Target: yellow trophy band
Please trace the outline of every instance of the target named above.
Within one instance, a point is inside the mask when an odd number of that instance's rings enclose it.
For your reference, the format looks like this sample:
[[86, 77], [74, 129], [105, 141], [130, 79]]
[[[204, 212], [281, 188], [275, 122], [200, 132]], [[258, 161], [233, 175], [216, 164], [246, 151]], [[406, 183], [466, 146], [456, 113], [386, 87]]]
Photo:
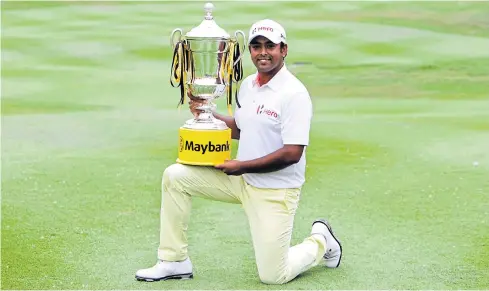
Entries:
[[223, 163], [226, 160], [231, 160], [231, 129], [215, 130], [192, 129], [181, 127], [179, 130], [179, 150], [177, 162], [183, 164], [205, 166], [212, 166]]

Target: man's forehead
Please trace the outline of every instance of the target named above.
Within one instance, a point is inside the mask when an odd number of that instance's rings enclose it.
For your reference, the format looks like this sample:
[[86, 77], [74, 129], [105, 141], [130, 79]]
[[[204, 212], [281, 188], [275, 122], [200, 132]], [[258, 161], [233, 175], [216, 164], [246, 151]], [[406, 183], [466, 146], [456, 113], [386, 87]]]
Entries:
[[258, 43], [274, 43], [271, 40], [263, 36], [258, 36], [254, 38], [253, 38], [250, 43], [252, 44], [255, 43], [255, 44]]

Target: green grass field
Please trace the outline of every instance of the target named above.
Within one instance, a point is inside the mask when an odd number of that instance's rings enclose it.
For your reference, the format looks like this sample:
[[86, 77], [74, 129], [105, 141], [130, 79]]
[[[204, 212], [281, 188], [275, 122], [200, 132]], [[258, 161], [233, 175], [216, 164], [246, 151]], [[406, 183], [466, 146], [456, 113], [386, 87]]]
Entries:
[[[307, 180], [296, 219], [293, 244], [308, 236], [313, 218], [328, 217], [344, 245], [344, 261], [338, 270], [315, 268], [285, 286], [267, 286], [259, 282], [246, 218], [240, 206], [194, 199], [189, 238], [195, 276], [194, 280], [145, 283], [134, 281], [135, 270], [155, 264], [158, 242], [161, 173], [177, 156], [177, 130], [190, 115], [186, 108], [176, 110], [180, 90], [169, 86], [171, 52], [169, 34], [177, 26], [187, 31], [201, 22], [204, 2], [2, 2], [2, 156], [1, 289], [108, 289], [113, 290], [218, 289], [489, 289], [489, 2], [216, 2], [215, 21], [229, 32], [239, 29], [247, 33], [252, 21], [271, 17], [286, 26], [289, 40], [288, 66], [309, 87], [315, 108], [308, 158]], [[246, 53], [245, 73], [253, 73], [253, 66]], [[225, 100], [219, 99], [220, 112], [225, 112]]]

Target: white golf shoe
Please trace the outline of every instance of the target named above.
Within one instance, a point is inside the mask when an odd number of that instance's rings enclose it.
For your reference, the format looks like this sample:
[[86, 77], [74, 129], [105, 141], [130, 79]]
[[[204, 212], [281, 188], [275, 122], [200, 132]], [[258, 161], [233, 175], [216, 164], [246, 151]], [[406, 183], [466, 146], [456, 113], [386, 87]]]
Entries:
[[192, 264], [189, 258], [185, 260], [180, 262], [171, 262], [158, 260], [157, 264], [150, 268], [145, 269], [141, 269], [137, 271], [135, 276], [138, 281], [145, 281], [150, 282], [163, 280], [174, 279], [189, 279], [193, 278], [192, 268]]
[[331, 268], [335, 268], [339, 267], [341, 261], [342, 255], [342, 247], [340, 241], [335, 237], [331, 227], [327, 221], [323, 219], [318, 219], [313, 222], [312, 227], [311, 235], [314, 234], [319, 234], [325, 237], [326, 243], [326, 248], [327, 246], [326, 252], [323, 257], [323, 261], [325, 266]]

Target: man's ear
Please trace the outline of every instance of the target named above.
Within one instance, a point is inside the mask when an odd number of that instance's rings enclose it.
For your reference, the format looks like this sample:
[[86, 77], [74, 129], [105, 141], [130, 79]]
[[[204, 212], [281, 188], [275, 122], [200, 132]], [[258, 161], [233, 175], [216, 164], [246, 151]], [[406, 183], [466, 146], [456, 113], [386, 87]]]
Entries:
[[283, 56], [284, 59], [287, 55], [288, 53], [288, 48], [287, 44], [283, 44], [281, 47], [281, 52], [284, 53]]

